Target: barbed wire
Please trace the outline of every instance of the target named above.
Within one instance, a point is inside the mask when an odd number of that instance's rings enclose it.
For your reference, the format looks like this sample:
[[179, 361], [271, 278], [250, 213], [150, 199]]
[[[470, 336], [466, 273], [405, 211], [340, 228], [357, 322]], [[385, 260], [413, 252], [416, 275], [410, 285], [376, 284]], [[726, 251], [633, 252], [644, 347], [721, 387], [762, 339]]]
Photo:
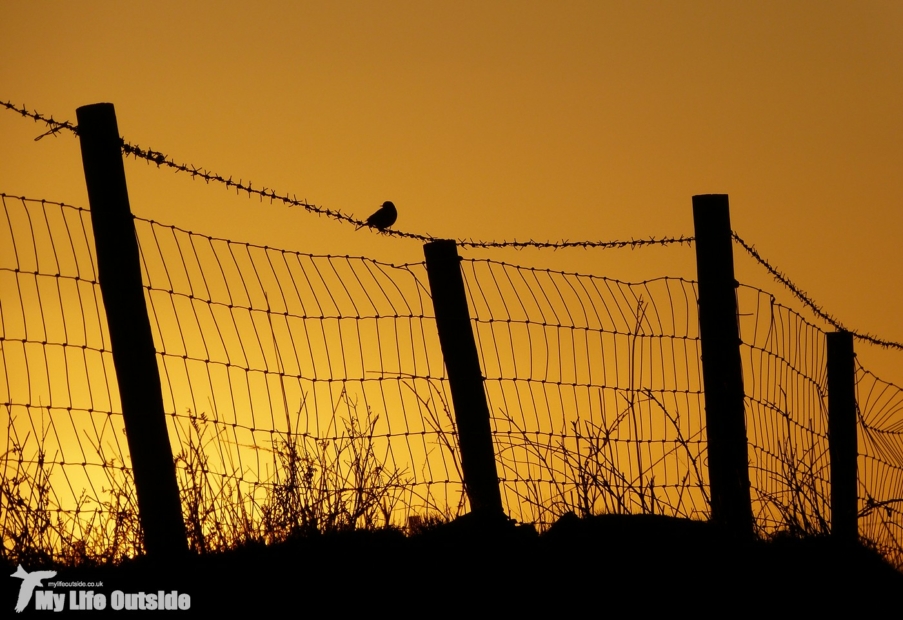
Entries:
[[[294, 195], [280, 194], [269, 188], [255, 189], [252, 182], [234, 181], [232, 176], [227, 177], [198, 166], [176, 162], [163, 153], [150, 148], [146, 149], [123, 140], [122, 149], [125, 156], [133, 156], [172, 170], [188, 174], [193, 178], [199, 177], [208, 183], [216, 182], [252, 196], [279, 202], [359, 227], [365, 227], [367, 223], [339, 210], [331, 209], [299, 199]], [[516, 240], [489, 241], [469, 239], [455, 239], [460, 247], [476, 248], [553, 249], [580, 248], [612, 249], [629, 247], [633, 249], [644, 246], [653, 245], [691, 244], [696, 240], [691, 236], [603, 241], [599, 240], [520, 241]], [[732, 231], [733, 238], [780, 283], [786, 287], [815, 314], [836, 329], [851, 332], [855, 338], [883, 347], [903, 350], [903, 343], [883, 339], [870, 334], [848, 329], [837, 319], [825, 311], [797, 285], [760, 255], [753, 246], [745, 242], [737, 233]], [[23, 116], [48, 125], [50, 130], [36, 137], [36, 141], [48, 135], [56, 135], [64, 129], [78, 135], [78, 127], [68, 121], [57, 121], [53, 118], [6, 101], [0, 101], [0, 105]], [[417, 240], [425, 243], [442, 239], [431, 235], [384, 228], [380, 233], [396, 237]]]
[[[366, 221], [358, 219], [339, 210], [331, 209], [298, 199], [295, 195], [279, 194], [270, 188], [254, 189], [252, 182], [234, 181], [232, 176], [227, 178], [221, 175], [193, 165], [177, 163], [163, 153], [152, 149], [146, 149], [123, 141], [123, 154], [143, 159], [155, 164], [188, 174], [194, 178], [202, 178], [206, 183], [215, 182], [223, 184], [228, 188], [235, 188], [237, 193], [246, 192], [249, 197], [255, 195], [261, 199], [269, 199], [271, 203], [277, 201], [292, 207], [300, 207], [310, 212], [353, 225], [357, 228], [367, 226]], [[460, 247], [479, 248], [515, 248], [560, 249], [580, 247], [585, 249], [594, 248], [608, 249], [629, 247], [634, 248], [649, 245], [689, 244], [693, 241], [693, 237], [673, 237], [604, 241], [585, 240], [577, 241], [562, 240], [556, 241], [517, 240], [489, 241], [469, 239], [455, 239]], [[415, 240], [425, 243], [442, 239], [442, 237], [387, 228], [379, 232], [391, 236]]]
[[[299, 207], [316, 214], [359, 227], [367, 227], [366, 222], [339, 210], [326, 208], [303, 199], [298, 199], [296, 195], [280, 194], [268, 187], [254, 188], [251, 181], [246, 182], [242, 179], [235, 181], [233, 176], [225, 176], [195, 165], [176, 162], [161, 151], [143, 147], [123, 140], [122, 149], [124, 155], [144, 160], [203, 180], [207, 183], [214, 182], [235, 189], [237, 193], [246, 192], [249, 197], [253, 196], [283, 203], [291, 207]], [[608, 249], [629, 247], [634, 248], [650, 245], [688, 244], [693, 242], [693, 237], [672, 237], [606, 241], [584, 240], [578, 241], [562, 240], [556, 241], [516, 240], [488, 241], [469, 239], [456, 239], [458, 246], [474, 248], [513, 248], [518, 249], [533, 248], [542, 249], [591, 248]], [[35, 140], [66, 130], [78, 135], [78, 126], [66, 121], [62, 122], [8, 102], [0, 101], [0, 105], [27, 118], [46, 123], [52, 128]], [[385, 229], [379, 232], [390, 236], [426, 242], [436, 241], [443, 237], [392, 229]]]
[[816, 315], [836, 329], [849, 332], [856, 338], [882, 347], [903, 350], [903, 343], [883, 339], [872, 335], [847, 328], [841, 322], [821, 308], [811, 297], [784, 274], [758, 253], [755, 247], [745, 242], [736, 232], [732, 231], [732, 237], [749, 255], [761, 265], [780, 283], [790, 290], [794, 296], [812, 311]]
[[694, 241], [694, 237], [680, 236], [678, 237], [670, 237], [639, 239], [604, 241], [592, 241], [588, 240], [580, 241], [561, 240], [557, 241], [538, 241], [534, 240], [520, 241], [515, 240], [507, 241], [485, 241], [457, 239], [456, 243], [460, 246], [474, 248], [513, 248], [517, 249], [532, 248], [543, 249], [548, 248], [557, 249], [581, 247], [585, 249], [594, 248], [608, 249], [629, 247], [634, 248], [650, 245], [690, 244]]
[[36, 137], [34, 141], [38, 141], [48, 135], [55, 135], [64, 130], [70, 131], [74, 134], [78, 134], [77, 126], [68, 121], [56, 121], [52, 116], [48, 117], [36, 111], [30, 111], [23, 105], [21, 107], [6, 101], [0, 101], [0, 105], [27, 118], [31, 118], [36, 122], [43, 122], [50, 126], [50, 130]]

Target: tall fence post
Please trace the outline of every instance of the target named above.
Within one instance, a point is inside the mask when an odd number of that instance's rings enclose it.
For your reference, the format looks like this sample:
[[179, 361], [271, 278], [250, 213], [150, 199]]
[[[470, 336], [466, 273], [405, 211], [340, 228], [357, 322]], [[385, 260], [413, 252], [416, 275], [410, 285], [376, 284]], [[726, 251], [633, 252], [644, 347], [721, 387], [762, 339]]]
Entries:
[[121, 150], [121, 142], [113, 104], [99, 103], [77, 108], [78, 128], [98, 263], [98, 277], [107, 317], [114, 365], [116, 370], [125, 427], [135, 481], [140, 522], [143, 528], [145, 549], [149, 556], [170, 556], [185, 552], [187, 544], [174, 463], [165, 420], [160, 379], [142, 284], [137, 239], [129, 202]]
[[424, 253], [439, 337], [449, 380], [458, 432], [465, 488], [473, 513], [503, 513], [497, 468], [491, 433], [490, 414], [484, 389], [484, 383], [469, 313], [459, 258], [454, 240], [438, 240], [424, 244]]
[[844, 330], [827, 334], [828, 421], [831, 488], [831, 534], [835, 539], [851, 542], [858, 541], [857, 431], [853, 334]]
[[699, 317], [705, 405], [712, 520], [737, 536], [748, 537], [753, 536], [753, 523], [748, 465], [748, 449], [745, 420], [744, 397], [736, 291], [733, 263], [732, 242], [728, 195], [714, 195], [692, 196], [699, 295]]

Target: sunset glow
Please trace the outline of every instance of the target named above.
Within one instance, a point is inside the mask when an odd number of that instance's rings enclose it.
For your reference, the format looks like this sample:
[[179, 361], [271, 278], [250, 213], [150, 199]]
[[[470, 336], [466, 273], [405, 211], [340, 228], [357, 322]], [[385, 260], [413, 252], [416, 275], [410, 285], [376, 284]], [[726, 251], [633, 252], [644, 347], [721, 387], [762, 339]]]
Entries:
[[[392, 230], [462, 241], [623, 241], [693, 236], [692, 195], [729, 194], [732, 229], [848, 330], [903, 343], [903, 243], [903, 3], [869, 2], [302, 2], [6, 3], [0, 6], [0, 100], [74, 123], [76, 107], [113, 102], [123, 139], [168, 159], [362, 220], [390, 200], [398, 211]], [[354, 518], [401, 524], [432, 512], [461, 513], [466, 507], [447, 384], [426, 275], [422, 240], [387, 235], [130, 157], [125, 166], [173, 445], [204, 444], [209, 465], [176, 450], [185, 480], [208, 467], [218, 475], [212, 489], [273, 519], [265, 485], [284, 475], [285, 438], [299, 437], [323, 474], [345, 458], [342, 434], [370, 433], [380, 469], [366, 479], [397, 489]], [[530, 248], [460, 247], [508, 515], [546, 528], [571, 501], [597, 512], [650, 512], [703, 519], [708, 517], [694, 254], [689, 242], [638, 247]], [[0, 313], [8, 442], [39, 438], [77, 467], [57, 469], [53, 482], [64, 502], [114, 486], [129, 455], [116, 412], [121, 411], [94, 267], [89, 207], [78, 139], [68, 131], [47, 135], [48, 127], [0, 107], [0, 186], [9, 225], [0, 225]], [[735, 243], [745, 384], [750, 398], [749, 442], [770, 448], [750, 452], [756, 517], [765, 532], [781, 523], [773, 501], [782, 488], [772, 470], [794, 441], [812, 432], [825, 452], [823, 335], [832, 328]], [[857, 362], [883, 380], [903, 386], [903, 351], [856, 341]], [[623, 467], [623, 488], [598, 496], [573, 497], [590, 461], [601, 477]], [[819, 473], [811, 511], [823, 510], [825, 459], [793, 452]], [[874, 387], [868, 405], [903, 420], [903, 414]], [[42, 416], [55, 417], [51, 437]], [[31, 255], [20, 243], [34, 238]]]

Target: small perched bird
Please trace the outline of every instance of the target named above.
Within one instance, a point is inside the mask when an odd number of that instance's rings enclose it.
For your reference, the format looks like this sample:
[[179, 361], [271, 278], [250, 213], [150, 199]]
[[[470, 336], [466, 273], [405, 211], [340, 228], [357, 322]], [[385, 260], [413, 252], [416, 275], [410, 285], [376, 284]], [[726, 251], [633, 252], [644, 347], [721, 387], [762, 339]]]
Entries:
[[395, 205], [390, 201], [385, 201], [379, 209], [367, 218], [365, 223], [356, 227], [359, 229], [365, 225], [378, 230], [382, 231], [394, 224], [397, 218], [397, 211]]

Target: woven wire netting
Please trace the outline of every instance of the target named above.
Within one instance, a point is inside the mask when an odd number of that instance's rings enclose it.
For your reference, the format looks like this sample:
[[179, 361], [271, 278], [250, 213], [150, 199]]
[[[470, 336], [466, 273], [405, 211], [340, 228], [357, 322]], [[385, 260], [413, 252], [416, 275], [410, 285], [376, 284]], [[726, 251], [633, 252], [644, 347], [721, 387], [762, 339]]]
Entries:
[[[218, 239], [139, 219], [136, 224], [147, 285], [148, 308], [163, 377], [165, 409], [170, 416], [173, 443], [182, 449], [175, 457], [188, 500], [214, 505], [187, 522], [201, 544], [234, 505], [251, 512], [232, 513], [233, 531], [242, 531], [241, 522], [259, 523], [263, 534], [277, 539], [299, 531], [403, 525], [411, 515], [459, 513], [465, 506], [443, 365], [423, 264], [396, 266], [361, 257], [310, 255]], [[213, 546], [231, 543], [228, 531]]]
[[600, 277], [523, 267], [490, 260], [464, 260], [463, 268], [492, 418], [506, 511], [517, 519], [546, 526], [569, 510], [579, 514], [644, 512], [703, 518], [708, 514], [707, 482], [703, 465], [705, 443], [695, 283], [677, 278], [659, 278], [638, 284]]
[[[455, 516], [467, 510], [450, 397], [423, 263], [393, 265], [362, 257], [320, 256], [228, 241], [136, 218], [145, 292], [190, 544], [200, 551], [224, 548], [249, 539], [279, 540], [302, 531], [409, 524], [432, 514]], [[695, 281], [667, 276], [633, 284], [610, 278], [519, 266], [491, 260], [461, 261], [490, 410], [505, 509], [512, 518], [545, 527], [564, 513], [651, 513], [704, 519], [709, 515], [704, 414]], [[0, 229], [0, 405], [7, 413], [0, 514], [4, 552], [23, 559], [30, 555], [119, 558], [140, 552], [141, 540], [127, 444], [100, 289], [88, 210], [61, 204], [3, 196], [5, 223]], [[825, 333], [763, 290], [742, 286], [738, 290], [753, 509], [759, 532], [823, 533], [830, 528]], [[900, 389], [859, 368], [856, 374], [860, 414], [860, 532], [898, 565], [903, 564], [903, 397]]]
[[[136, 218], [146, 297], [185, 519], [192, 547], [203, 551], [222, 548], [251, 539], [278, 540], [302, 531], [405, 524], [409, 516], [456, 515], [466, 509], [442, 360], [422, 264], [395, 266], [363, 258], [307, 255], [221, 240]], [[7, 415], [0, 512], [4, 551], [20, 558], [40, 553], [69, 558], [134, 556], [142, 544], [122, 414], [96, 266], [89, 211], [56, 203], [3, 197], [5, 225], [0, 233], [0, 360], [0, 404]]]
[[754, 515], [758, 527], [766, 534], [785, 529], [798, 534], [827, 533], [830, 521], [829, 466], [827, 423], [827, 359], [825, 333], [793, 310], [777, 303], [772, 294], [753, 287], [742, 285], [737, 290], [746, 409], [749, 467]]
[[0, 400], [5, 430], [0, 483], [0, 531], [4, 552], [23, 561], [36, 561], [49, 556], [62, 556], [77, 562], [93, 555], [115, 560], [135, 553], [142, 547], [134, 491], [107, 325], [97, 278], [89, 211], [72, 206], [2, 196], [3, 212], [0, 228]]
[[[777, 303], [772, 294], [753, 287], [741, 286], [738, 291], [744, 372], [751, 480], [757, 523], [766, 533], [783, 530], [796, 534], [826, 534], [830, 532], [830, 465], [828, 423], [827, 348], [826, 333], [790, 308]], [[879, 378], [856, 362], [859, 508], [859, 534], [898, 567], [903, 567], [903, 389]]]
[[858, 466], [859, 488], [859, 527], [860, 535], [871, 542], [886, 557], [899, 568], [903, 569], [903, 387], [882, 380], [857, 364], [856, 380], [857, 402], [859, 417], [858, 439], [859, 453]]

